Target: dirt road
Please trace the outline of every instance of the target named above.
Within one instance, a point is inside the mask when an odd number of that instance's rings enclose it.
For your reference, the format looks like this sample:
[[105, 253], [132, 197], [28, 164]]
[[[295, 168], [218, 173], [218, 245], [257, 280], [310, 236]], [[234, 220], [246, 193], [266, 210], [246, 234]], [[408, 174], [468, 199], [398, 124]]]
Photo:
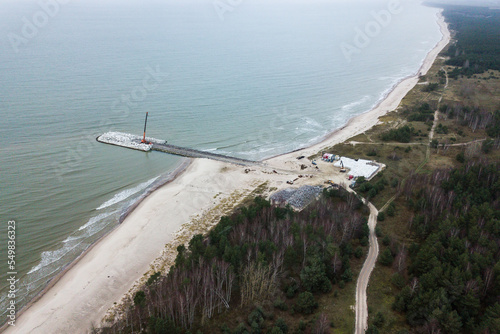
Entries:
[[370, 231], [369, 242], [369, 252], [361, 271], [357, 281], [356, 292], [356, 305], [355, 310], [356, 318], [355, 333], [360, 334], [364, 333], [368, 326], [367, 290], [370, 275], [375, 265], [379, 250], [377, 239], [375, 233], [375, 227], [376, 227], [378, 211], [371, 203], [367, 203], [370, 210], [370, 214], [368, 223]]

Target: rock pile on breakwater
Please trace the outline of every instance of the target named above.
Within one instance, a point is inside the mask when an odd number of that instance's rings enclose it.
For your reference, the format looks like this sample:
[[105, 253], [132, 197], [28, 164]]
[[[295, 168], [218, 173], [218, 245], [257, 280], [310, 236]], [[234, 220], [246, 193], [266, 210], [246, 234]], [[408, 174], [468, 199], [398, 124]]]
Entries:
[[145, 140], [149, 143], [141, 143], [142, 137], [135, 135], [126, 133], [116, 132], [108, 132], [98, 137], [97, 136], [97, 141], [104, 143], [120, 146], [143, 151], [147, 152], [152, 149], [153, 144], [164, 144], [167, 142], [164, 140], [160, 140], [153, 138], [146, 137]]

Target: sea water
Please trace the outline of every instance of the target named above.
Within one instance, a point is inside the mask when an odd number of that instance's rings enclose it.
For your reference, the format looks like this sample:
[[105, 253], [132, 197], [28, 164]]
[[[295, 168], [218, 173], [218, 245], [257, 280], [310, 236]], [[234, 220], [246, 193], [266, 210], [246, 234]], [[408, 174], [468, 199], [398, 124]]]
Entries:
[[7, 0], [0, 3], [0, 255], [0, 312], [4, 318], [7, 302], [7, 222], [16, 221], [16, 236], [17, 308], [23, 306], [58, 273], [100, 237], [117, 226], [120, 215], [152, 185], [158, 182], [181, 163], [182, 159], [157, 152], [145, 153], [97, 143], [95, 139], [101, 132], [114, 131], [142, 134], [145, 113], [149, 112], [148, 135], [179, 145], [251, 159], [261, 159], [309, 145], [343, 125], [352, 117], [369, 110], [381, 100], [399, 80], [417, 72], [425, 56], [441, 38], [436, 19], [437, 9], [425, 7], [414, 1], [245, 0], [151, 1], [105, 1]]

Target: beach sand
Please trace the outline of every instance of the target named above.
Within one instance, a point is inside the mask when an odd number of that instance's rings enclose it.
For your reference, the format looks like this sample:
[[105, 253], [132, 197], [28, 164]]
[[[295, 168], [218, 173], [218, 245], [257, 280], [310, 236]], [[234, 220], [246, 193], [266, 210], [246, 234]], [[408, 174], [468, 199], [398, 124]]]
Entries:
[[[265, 160], [263, 166], [249, 167], [236, 166], [205, 159], [194, 160], [179, 176], [147, 197], [123, 222], [120, 226], [103, 238], [75, 262], [67, 271], [52, 282], [49, 288], [19, 314], [14, 327], [4, 326], [5, 333], [88, 333], [92, 325], [99, 326], [111, 307], [130, 296], [131, 291], [147, 278], [148, 274], [158, 270], [164, 271], [172, 262], [176, 243], [187, 242], [193, 234], [207, 232], [213, 224], [217, 223], [220, 216], [228, 213], [246, 197], [254, 194], [255, 189], [265, 184], [265, 188], [282, 189], [287, 187], [286, 181], [297, 178], [300, 173], [314, 176], [301, 178], [295, 185], [322, 184], [328, 178], [340, 184], [345, 178], [322, 172], [332, 166], [320, 162], [318, 171], [307, 161], [295, 159], [300, 155], [312, 155], [365, 131], [378, 123], [378, 118], [397, 108], [403, 98], [418, 82], [418, 74], [400, 82], [376, 108], [349, 121], [347, 125], [332, 134], [320, 143], [304, 149]], [[449, 43], [450, 34], [441, 14], [438, 20], [444, 37], [427, 56], [419, 72], [424, 75], [429, 69], [439, 53]], [[308, 169], [301, 171], [300, 164], [308, 164]], [[119, 311], [119, 307], [115, 306], [114, 311]], [[251, 171], [245, 172], [248, 167]]]

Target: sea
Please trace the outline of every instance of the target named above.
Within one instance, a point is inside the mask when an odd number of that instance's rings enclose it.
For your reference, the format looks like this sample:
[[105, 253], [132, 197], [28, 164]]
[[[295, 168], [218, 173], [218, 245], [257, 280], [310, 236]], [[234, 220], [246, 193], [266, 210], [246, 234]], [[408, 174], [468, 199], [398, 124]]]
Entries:
[[[150, 188], [162, 182], [184, 159], [157, 152], [145, 153], [97, 143], [95, 138], [106, 131], [120, 131], [142, 135], [145, 115], [149, 113], [147, 136], [166, 140], [170, 143], [250, 159], [262, 159], [310, 145], [342, 126], [352, 117], [368, 111], [381, 101], [400, 80], [418, 72], [424, 58], [442, 37], [436, 19], [438, 9], [424, 6], [418, 1], [402, 0], [157, 0], [100, 1], [94, 0], [2, 0], [0, 6], [0, 321], [4, 323], [8, 303], [14, 299], [18, 310], [39, 293], [49, 281], [101, 237], [118, 226], [120, 216]], [[6, 280], [12, 276], [16, 279], [14, 292]]]

